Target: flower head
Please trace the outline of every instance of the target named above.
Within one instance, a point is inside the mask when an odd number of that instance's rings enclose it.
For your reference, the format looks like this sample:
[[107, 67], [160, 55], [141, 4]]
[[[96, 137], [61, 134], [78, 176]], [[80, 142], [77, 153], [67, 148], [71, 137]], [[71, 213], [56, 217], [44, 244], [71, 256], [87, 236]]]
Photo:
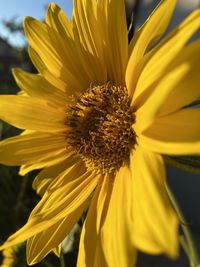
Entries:
[[1, 119], [25, 131], [20, 135], [0, 142], [0, 162], [9, 165], [21, 165], [20, 172], [23, 175], [34, 169], [42, 169], [33, 182], [33, 187], [42, 198], [31, 214], [26, 225], [8, 239], [0, 248], [3, 249], [27, 239], [27, 256], [29, 265], [41, 260], [51, 251], [58, 253], [57, 248], [81, 216], [89, 203], [89, 207], [82, 231], [77, 266], [96, 267], [133, 266], [136, 258], [136, 251], [140, 250], [153, 254], [164, 253], [173, 258], [178, 255], [178, 220], [169, 200], [165, 187], [166, 175], [163, 155], [191, 155], [200, 153], [200, 110], [185, 107], [200, 96], [199, 77], [200, 40], [187, 44], [193, 33], [199, 29], [200, 11], [195, 11], [167, 36], [158, 42], [168, 25], [175, 6], [176, 0], [163, 0], [128, 44], [124, 0], [74, 0], [73, 21], [67, 19], [62, 10], [54, 4], [49, 5], [45, 24], [32, 18], [25, 18], [24, 29], [30, 45], [29, 54], [39, 74], [31, 74], [15, 68], [13, 73], [17, 83], [22, 90], [22, 94], [15, 96], [0, 96]]
[[15, 251], [13, 247], [10, 247], [6, 249], [3, 252], [3, 260], [0, 266], [3, 267], [13, 267], [15, 265], [16, 259]]

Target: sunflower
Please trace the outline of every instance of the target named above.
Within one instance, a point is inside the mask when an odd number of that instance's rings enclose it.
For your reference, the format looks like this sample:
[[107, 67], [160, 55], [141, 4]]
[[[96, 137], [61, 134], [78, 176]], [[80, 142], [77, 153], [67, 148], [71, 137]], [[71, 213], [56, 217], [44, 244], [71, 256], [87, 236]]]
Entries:
[[14, 267], [16, 260], [15, 249], [11, 247], [10, 247], [6, 249], [5, 249], [2, 254], [3, 254], [3, 260], [0, 266], [1, 267]]
[[72, 21], [68, 19], [60, 8], [53, 3], [49, 5], [45, 23], [41, 22], [29, 17], [24, 20], [25, 33], [29, 41], [29, 54], [39, 74], [31, 74], [18, 69], [13, 70], [14, 77], [22, 91], [18, 96], [4, 95], [0, 96], [1, 119], [23, 130], [21, 135], [0, 142], [0, 162], [9, 165], [21, 165], [20, 174], [23, 175], [35, 169], [42, 169], [33, 182], [33, 187], [42, 198], [32, 212], [26, 224], [3, 244], [0, 249], [4, 249], [27, 239], [27, 259], [29, 264], [34, 264], [43, 259], [49, 252], [53, 251], [58, 254], [60, 244], [84, 212], [88, 211], [81, 234], [77, 267], [127, 267], [134, 266], [138, 250], [152, 254], [165, 254], [172, 258], [178, 256], [178, 220], [165, 189], [166, 175], [163, 155], [193, 155], [200, 154], [200, 110], [186, 107], [199, 97], [200, 39], [188, 44], [188, 41], [200, 25], [200, 10], [196, 10], [169, 34], [159, 42], [167, 27], [176, 4], [176, 0], [162, 0], [128, 45], [124, 0], [75, 0]]

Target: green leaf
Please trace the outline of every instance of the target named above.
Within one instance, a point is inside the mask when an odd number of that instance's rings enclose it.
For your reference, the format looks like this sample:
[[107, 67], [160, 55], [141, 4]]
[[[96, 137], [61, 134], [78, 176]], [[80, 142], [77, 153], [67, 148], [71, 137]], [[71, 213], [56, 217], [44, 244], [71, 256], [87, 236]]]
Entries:
[[167, 163], [173, 166], [189, 172], [192, 173], [196, 174], [200, 174], [200, 156], [166, 156], [165, 159], [166, 163]]

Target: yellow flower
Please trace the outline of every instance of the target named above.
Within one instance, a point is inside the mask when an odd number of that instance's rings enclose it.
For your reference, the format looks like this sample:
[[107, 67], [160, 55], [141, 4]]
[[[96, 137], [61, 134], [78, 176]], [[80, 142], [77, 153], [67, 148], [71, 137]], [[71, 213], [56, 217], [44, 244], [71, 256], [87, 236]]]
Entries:
[[10, 248], [5, 249], [2, 254], [3, 254], [3, 258], [4, 257], [1, 265], [0, 266], [1, 267], [13, 267], [15, 265], [16, 259], [15, 252], [13, 247], [8, 247]]
[[199, 78], [200, 56], [200, 40], [188, 44], [187, 42], [200, 25], [200, 10], [195, 11], [181, 24], [159, 43], [159, 39], [166, 29], [176, 4], [176, 0], [163, 0], [136, 34], [128, 46], [124, 0], [74, 0], [73, 21], [68, 20], [60, 9], [54, 4], [50, 4], [44, 24], [32, 18], [26, 18], [24, 22], [25, 32], [30, 44], [30, 56], [39, 74], [30, 74], [18, 69], [13, 71], [17, 83], [23, 92], [20, 96], [0, 96], [1, 119], [25, 131], [19, 136], [2, 141], [0, 145], [0, 162], [9, 165], [21, 165], [20, 174], [24, 174], [34, 169], [43, 169], [34, 180], [33, 187], [43, 197], [32, 212], [26, 225], [8, 239], [0, 248], [3, 249], [27, 239], [27, 256], [29, 264], [34, 264], [56, 249], [82, 215], [85, 207], [90, 206], [82, 229], [77, 267], [129, 267], [134, 265], [137, 249], [152, 254], [164, 253], [174, 259], [178, 254], [178, 220], [169, 200], [165, 188], [166, 173], [162, 155], [183, 155], [200, 153], [200, 110], [185, 108], [200, 95]]

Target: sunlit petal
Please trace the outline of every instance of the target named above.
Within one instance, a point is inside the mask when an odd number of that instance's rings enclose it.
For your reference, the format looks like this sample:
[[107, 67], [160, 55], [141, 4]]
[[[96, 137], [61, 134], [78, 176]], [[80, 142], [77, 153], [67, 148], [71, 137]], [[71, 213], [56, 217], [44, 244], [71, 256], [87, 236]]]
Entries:
[[1, 111], [0, 118], [16, 127], [23, 129], [27, 129], [32, 130], [48, 132], [62, 132], [67, 129], [64, 124], [65, 116], [64, 109], [56, 109], [50, 106], [46, 103], [44, 101], [24, 96], [0, 95], [0, 107]]
[[200, 123], [199, 125], [200, 117], [200, 109], [184, 109], [172, 114], [167, 116], [162, 117], [154, 121], [151, 127], [148, 129], [138, 138], [139, 144], [145, 148], [158, 153], [170, 155], [198, 155], [200, 152]]
[[142, 71], [137, 83], [135, 91], [132, 100], [132, 104], [136, 106], [140, 106], [150, 94], [153, 90], [149, 87], [155, 87], [155, 82], [159, 79], [163, 77], [166, 73], [170, 71], [170, 64], [177, 58], [179, 53], [190, 38], [200, 27], [199, 21], [200, 19], [200, 10], [196, 10], [190, 15], [167, 36], [165, 38], [162, 43], [155, 47], [152, 53], [152, 57], [150, 58]]
[[[8, 239], [0, 248], [1, 249], [8, 247], [21, 242], [34, 236], [48, 229], [52, 229], [51, 227], [57, 223], [63, 221], [65, 217], [69, 222], [69, 227], [70, 229], [66, 229], [66, 236], [68, 233], [72, 227], [78, 219], [77, 214], [79, 218], [83, 211], [89, 196], [95, 188], [98, 181], [98, 176], [96, 177], [90, 173], [86, 172], [83, 166], [78, 163], [56, 178], [51, 184], [41, 200], [32, 212], [26, 225], [19, 230]], [[32, 263], [34, 259], [34, 255], [31, 251], [28, 257]], [[51, 249], [54, 248], [53, 243]], [[40, 252], [36, 249], [37, 253]], [[35, 244], [36, 246], [40, 244]], [[47, 249], [50, 249], [48, 246]]]
[[134, 228], [133, 236], [136, 247], [144, 252], [155, 254], [159, 254], [164, 253], [173, 258], [178, 257], [178, 219], [172, 207], [165, 188], [166, 173], [165, 172], [162, 156], [142, 149], [138, 147], [135, 152], [133, 158], [134, 183], [133, 192]]
[[146, 21], [145, 23], [134, 36], [129, 47], [130, 53], [130, 57], [127, 68], [126, 73], [126, 83], [130, 96], [133, 96], [137, 79], [137, 77], [135, 77], [137, 65], [144, 55], [148, 47], [154, 42], [163, 34], [167, 27], [171, 18], [176, 2], [175, 0], [164, 0], [160, 2], [160, 3], [154, 11]]

